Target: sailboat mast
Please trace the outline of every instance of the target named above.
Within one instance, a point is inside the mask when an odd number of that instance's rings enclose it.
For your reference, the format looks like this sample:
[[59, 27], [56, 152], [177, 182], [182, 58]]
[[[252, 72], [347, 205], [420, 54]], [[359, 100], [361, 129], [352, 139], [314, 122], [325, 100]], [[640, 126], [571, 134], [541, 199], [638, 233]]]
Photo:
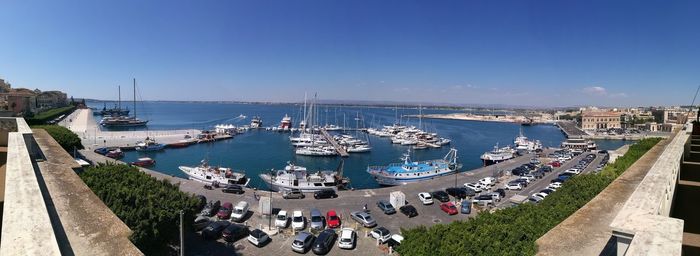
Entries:
[[422, 105], [419, 104], [419, 129], [422, 130]]
[[121, 99], [120, 86], [118, 86], [118, 109], [121, 110]]
[[133, 108], [134, 118], [136, 118], [136, 92], [135, 88], [136, 84], [135, 78], [133, 78]]

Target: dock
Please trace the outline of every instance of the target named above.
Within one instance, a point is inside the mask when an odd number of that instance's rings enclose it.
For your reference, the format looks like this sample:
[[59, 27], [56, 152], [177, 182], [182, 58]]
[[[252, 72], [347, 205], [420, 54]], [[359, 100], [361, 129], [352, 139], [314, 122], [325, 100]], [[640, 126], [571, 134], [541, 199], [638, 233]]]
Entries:
[[566, 121], [558, 121], [560, 122], [556, 122], [556, 124], [566, 136], [568, 138], [580, 138], [584, 136], [587, 136], [588, 134], [582, 130], [578, 128], [574, 122]]
[[320, 130], [322, 135], [334, 148], [338, 154], [342, 157], [349, 157], [349, 155], [345, 148], [338, 144], [336, 140], [331, 136], [330, 135], [325, 129], [322, 129]]

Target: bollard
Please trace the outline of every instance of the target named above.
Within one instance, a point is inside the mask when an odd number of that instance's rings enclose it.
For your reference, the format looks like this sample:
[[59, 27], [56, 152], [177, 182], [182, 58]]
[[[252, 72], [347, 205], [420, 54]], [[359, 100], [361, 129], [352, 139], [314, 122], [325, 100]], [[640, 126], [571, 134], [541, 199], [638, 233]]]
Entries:
[[376, 238], [376, 246], [379, 246], [380, 242], [379, 244], [379, 238]]
[[389, 246], [389, 254], [392, 254], [393, 252], [393, 246]]

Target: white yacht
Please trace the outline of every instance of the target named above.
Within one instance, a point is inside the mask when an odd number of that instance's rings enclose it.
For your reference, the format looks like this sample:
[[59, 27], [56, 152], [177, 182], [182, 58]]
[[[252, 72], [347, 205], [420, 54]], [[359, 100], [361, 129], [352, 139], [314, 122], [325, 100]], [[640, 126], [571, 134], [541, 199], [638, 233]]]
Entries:
[[337, 155], [337, 153], [332, 147], [318, 146], [306, 146], [304, 147], [300, 147], [295, 150], [295, 154], [299, 155], [310, 156], [333, 156]]
[[318, 171], [310, 174], [305, 167], [299, 166], [289, 163], [287, 165], [283, 170], [273, 170], [269, 173], [262, 173], [259, 176], [268, 186], [272, 191], [287, 191], [293, 189], [298, 189], [304, 192], [313, 192], [325, 189], [333, 189], [344, 188], [349, 182], [346, 178], [342, 177], [343, 167], [343, 162], [343, 160], [335, 171]]
[[509, 160], [515, 157], [515, 150], [510, 147], [505, 147], [499, 148], [497, 144], [492, 151], [486, 152], [480, 156], [484, 166], [486, 166], [505, 161]]
[[243, 172], [234, 171], [230, 168], [209, 166], [206, 160], [202, 160], [200, 165], [195, 167], [183, 166], [179, 166], [179, 169], [188, 175], [189, 179], [209, 184], [216, 182], [223, 185], [230, 184], [236, 184], [244, 186], [247, 186], [250, 180]]
[[535, 151], [542, 148], [542, 146], [539, 140], [532, 141], [523, 135], [522, 129], [521, 127], [519, 136], [517, 136], [514, 140], [515, 149], [517, 150], [524, 151]]

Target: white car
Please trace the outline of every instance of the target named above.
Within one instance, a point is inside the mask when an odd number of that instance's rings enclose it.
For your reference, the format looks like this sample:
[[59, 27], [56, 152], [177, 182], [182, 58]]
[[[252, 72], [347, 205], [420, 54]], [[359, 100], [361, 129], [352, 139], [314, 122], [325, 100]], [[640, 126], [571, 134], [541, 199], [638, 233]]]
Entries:
[[482, 186], [479, 185], [474, 183], [466, 183], [463, 185], [467, 188], [471, 189], [476, 193], [480, 193], [482, 190]]
[[424, 192], [422, 192], [418, 194], [418, 196], [419, 200], [425, 205], [429, 205], [434, 203], [432, 196], [431, 197], [430, 193]]
[[544, 199], [544, 198], [548, 196], [548, 194], [540, 192], [536, 193], [535, 193], [531, 196], [535, 197], [533, 196], [538, 196]]
[[286, 211], [284, 210], [280, 210], [277, 215], [275, 221], [275, 226], [281, 228], [286, 228], [289, 222], [289, 218]]
[[303, 230], [305, 227], [305, 219], [302, 213], [302, 211], [294, 211], [292, 217], [292, 228], [295, 230]]
[[383, 227], [377, 227], [379, 228], [375, 228], [370, 234], [374, 239], [378, 239], [380, 243], [384, 243], [391, 238], [391, 232], [387, 229]]
[[479, 180], [479, 183], [485, 186], [489, 186], [488, 187], [495, 185], [496, 181], [497, 180], [493, 177], [486, 177]]
[[535, 175], [522, 175], [524, 176], [520, 176], [520, 178], [526, 179], [529, 184], [531, 182], [537, 179], [533, 176]]
[[507, 183], [504, 188], [508, 190], [522, 190], [522, 185], [519, 183]]
[[580, 169], [572, 168], [573, 169], [569, 169], [565, 171], [563, 172], [565, 173], [571, 173], [577, 175], [581, 173], [581, 170]]
[[270, 238], [269, 237], [266, 233], [259, 229], [254, 229], [256, 230], [251, 231], [247, 239], [249, 242], [257, 247], [261, 247], [260, 246], [265, 244]]
[[557, 189], [562, 187], [562, 183], [558, 182], [553, 182], [555, 183], [552, 183], [548, 186], [551, 188]]
[[544, 197], [539, 194], [541, 193], [537, 193], [533, 194], [530, 198], [534, 199], [538, 202], [544, 199]]
[[340, 233], [340, 235], [338, 239], [338, 247], [342, 249], [353, 249], [355, 245], [356, 236], [356, 232], [351, 228], [343, 228]]

